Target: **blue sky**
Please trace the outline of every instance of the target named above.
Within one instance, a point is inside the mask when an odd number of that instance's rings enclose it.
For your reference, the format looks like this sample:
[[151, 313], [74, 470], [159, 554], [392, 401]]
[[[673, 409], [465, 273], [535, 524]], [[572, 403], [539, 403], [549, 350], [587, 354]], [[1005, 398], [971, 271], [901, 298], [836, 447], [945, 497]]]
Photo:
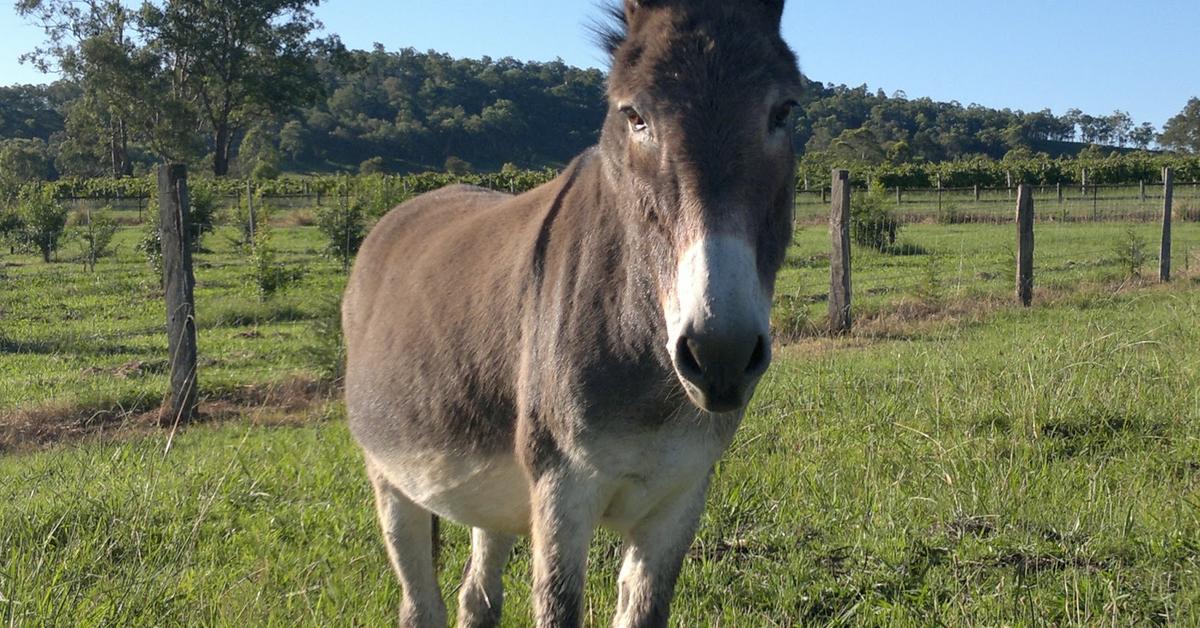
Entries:
[[[1059, 114], [1074, 106], [1096, 115], [1128, 110], [1138, 122], [1149, 121], [1159, 126], [1182, 109], [1189, 97], [1200, 96], [1200, 0], [922, 0], [905, 2], [880, 0], [790, 0], [784, 18], [784, 36], [797, 53], [806, 75], [822, 81], [904, 91], [910, 96], [1027, 110], [1049, 108]], [[349, 46], [367, 48], [377, 41], [390, 48], [436, 49], [458, 56], [511, 56], [528, 60], [562, 59], [574, 65], [603, 67], [604, 57], [590, 41], [585, 25], [599, 13], [593, 0], [326, 0], [317, 11], [328, 32], [338, 33]], [[0, 84], [46, 81], [33, 67], [19, 65], [16, 57], [38, 44], [42, 34], [15, 17], [10, 0], [0, 16]]]

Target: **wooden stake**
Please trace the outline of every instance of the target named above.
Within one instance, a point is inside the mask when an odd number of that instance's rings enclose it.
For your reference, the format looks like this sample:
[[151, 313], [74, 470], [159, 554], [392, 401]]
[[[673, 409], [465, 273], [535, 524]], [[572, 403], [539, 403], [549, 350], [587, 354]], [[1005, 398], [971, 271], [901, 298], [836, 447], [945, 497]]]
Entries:
[[1169, 167], [1165, 167], [1163, 171], [1164, 193], [1163, 215], [1162, 222], [1162, 232], [1160, 248], [1160, 281], [1166, 282], [1170, 281], [1171, 261], [1171, 230], [1173, 195], [1173, 170]]
[[1017, 297], [1024, 307], [1031, 306], [1033, 289], [1034, 215], [1033, 190], [1029, 184], [1020, 184], [1018, 191], [1017, 214], [1016, 218], [1018, 234], [1017, 265]]
[[197, 357], [194, 296], [194, 279], [189, 236], [190, 214], [186, 166], [181, 164], [160, 165], [158, 172], [158, 186], [162, 251], [170, 370], [170, 413], [160, 416], [160, 423], [172, 427], [189, 422], [194, 418], [196, 409], [197, 377], [196, 369]]
[[830, 224], [832, 246], [831, 251], [831, 284], [828, 305], [830, 324], [830, 333], [835, 335], [848, 333], [851, 328], [851, 263], [850, 240], [850, 200], [851, 194], [848, 170], [834, 170], [832, 178], [832, 198]]

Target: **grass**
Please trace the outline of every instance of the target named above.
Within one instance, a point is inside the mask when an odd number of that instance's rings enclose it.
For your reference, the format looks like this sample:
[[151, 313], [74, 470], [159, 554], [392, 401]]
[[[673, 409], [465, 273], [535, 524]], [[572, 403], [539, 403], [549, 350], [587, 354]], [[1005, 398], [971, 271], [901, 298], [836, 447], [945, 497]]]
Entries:
[[[1004, 246], [1013, 229], [979, 225], [910, 226], [902, 236], [938, 255], [931, 271], [929, 257], [857, 253], [855, 284], [863, 331], [838, 341], [800, 333], [779, 350], [730, 452], [718, 467], [701, 528], [678, 585], [675, 625], [1200, 624], [1200, 343], [1200, 285], [1186, 277], [1169, 286], [1142, 286], [1121, 278], [1114, 253], [1123, 225], [1038, 225], [1042, 301], [1029, 311], [1005, 305], [1013, 288]], [[175, 435], [168, 454], [166, 433], [87, 441], [0, 456], [0, 620], [15, 625], [329, 624], [386, 625], [394, 621], [399, 591], [386, 563], [361, 462], [336, 401], [304, 407], [286, 426], [233, 418], [192, 427]], [[0, 414], [48, 405], [97, 404], [107, 399], [162, 398], [161, 328], [152, 275], [126, 250], [94, 276], [64, 264], [46, 266], [19, 258], [6, 269]], [[341, 273], [314, 256], [319, 244], [310, 226], [279, 230], [275, 241], [293, 261], [310, 266], [303, 285], [263, 304], [243, 287], [237, 255], [216, 236], [197, 271], [205, 393], [217, 399], [240, 387], [317, 373], [304, 347], [322, 314], [314, 294], [335, 294]], [[780, 301], [819, 323], [827, 270], [821, 264], [824, 229], [802, 228], [780, 280]], [[588, 623], [606, 624], [614, 606], [619, 541], [605, 532], [593, 543], [587, 595]], [[505, 625], [528, 625], [530, 615], [528, 546], [521, 543], [507, 574]], [[448, 524], [441, 573], [448, 602], [466, 557], [466, 530]], [[938, 302], [878, 334], [877, 322], [930, 295], [919, 291], [930, 273], [941, 273]], [[1176, 252], [1200, 240], [1195, 224], [1176, 230]], [[121, 379], [116, 370], [134, 360], [152, 365]]]
[[[140, 399], [142, 405], [157, 404], [166, 392], [165, 369], [139, 370], [130, 377], [127, 366], [139, 362], [162, 362], [166, 352], [165, 319], [159, 278], [133, 246], [141, 236], [141, 228], [128, 228], [118, 232], [116, 259], [104, 260], [93, 274], [72, 263], [42, 264], [27, 256], [6, 259], [0, 305], [0, 412], [51, 403], [100, 408], [119, 400]], [[271, 244], [277, 248], [279, 261], [307, 270], [302, 281], [264, 302], [254, 292], [248, 277], [250, 262], [232, 241], [235, 230], [226, 226], [205, 239], [206, 251], [195, 256], [196, 294], [202, 390], [212, 393], [244, 385], [273, 383], [320, 368], [306, 361], [306, 350], [314, 341], [310, 323], [324, 315], [324, 301], [337, 297], [344, 282], [340, 265], [319, 256], [320, 239], [314, 227], [279, 228]]]

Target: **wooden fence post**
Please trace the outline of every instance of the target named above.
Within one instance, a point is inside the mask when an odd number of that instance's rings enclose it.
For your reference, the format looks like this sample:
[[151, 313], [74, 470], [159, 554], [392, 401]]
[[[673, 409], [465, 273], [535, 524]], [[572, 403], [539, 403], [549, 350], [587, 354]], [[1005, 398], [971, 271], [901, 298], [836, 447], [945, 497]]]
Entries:
[[1017, 215], [1016, 219], [1018, 232], [1017, 267], [1017, 278], [1016, 285], [1018, 298], [1024, 307], [1031, 306], [1033, 287], [1034, 215], [1033, 189], [1029, 184], [1021, 183], [1018, 189]]
[[943, 189], [942, 179], [939, 173], [936, 180], [937, 186], [938, 210], [938, 214], [939, 222], [942, 218], [942, 209], [943, 205], [942, 201]]
[[190, 222], [190, 214], [186, 166], [181, 164], [163, 164], [158, 169], [158, 186], [164, 289], [166, 305], [168, 343], [170, 370], [170, 415], [160, 415], [160, 424], [173, 426], [191, 421], [195, 416], [197, 389], [197, 354], [194, 297], [194, 279], [188, 230]]
[[252, 188], [252, 180], [247, 178], [246, 190], [248, 213], [248, 230], [250, 243], [253, 245], [255, 239], [256, 229], [256, 218], [253, 193]]
[[1171, 262], [1171, 230], [1173, 195], [1173, 171], [1169, 166], [1163, 169], [1164, 195], [1162, 226], [1162, 232], [1160, 250], [1160, 280], [1166, 282], [1170, 280]]
[[849, 170], [834, 170], [832, 177], [832, 199], [830, 225], [832, 246], [831, 251], [831, 283], [828, 304], [831, 334], [845, 334], [851, 330], [851, 262], [850, 239], [850, 191]]
[[1139, 180], [1139, 202], [1146, 202], [1146, 189], [1145, 180]]

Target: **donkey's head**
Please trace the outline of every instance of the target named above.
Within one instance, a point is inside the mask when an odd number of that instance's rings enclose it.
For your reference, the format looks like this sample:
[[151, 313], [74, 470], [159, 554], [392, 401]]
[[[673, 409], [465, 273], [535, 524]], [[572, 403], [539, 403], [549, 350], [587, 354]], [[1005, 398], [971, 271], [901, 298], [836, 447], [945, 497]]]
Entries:
[[770, 361], [769, 312], [775, 279], [791, 237], [794, 169], [790, 115], [802, 82], [794, 57], [778, 33], [784, 0], [627, 0], [617, 14], [625, 29], [605, 35], [613, 58], [608, 87], [610, 106], [600, 143], [607, 169], [619, 186], [633, 195], [634, 213], [655, 246], [659, 298], [666, 323], [670, 361], [690, 399], [703, 410], [722, 413], [743, 407]]

